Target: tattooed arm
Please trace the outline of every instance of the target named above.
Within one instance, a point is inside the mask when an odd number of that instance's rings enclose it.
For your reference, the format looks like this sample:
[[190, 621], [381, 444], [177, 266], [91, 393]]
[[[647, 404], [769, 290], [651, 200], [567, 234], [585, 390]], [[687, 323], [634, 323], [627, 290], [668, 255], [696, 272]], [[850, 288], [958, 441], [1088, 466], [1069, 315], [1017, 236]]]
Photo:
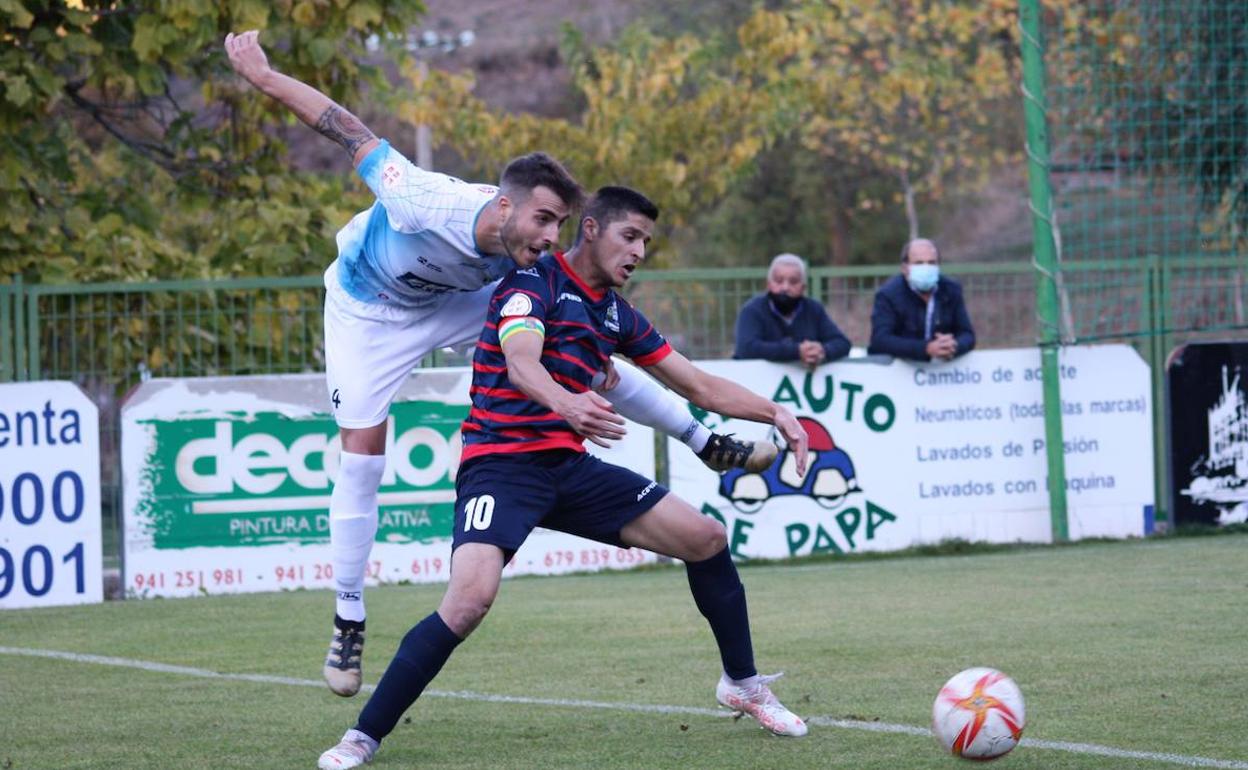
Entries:
[[263, 50], [259, 44], [257, 30], [238, 34], [228, 34], [224, 44], [231, 63], [237, 73], [262, 92], [278, 101], [294, 112], [301, 121], [342, 146], [352, 156], [353, 164], [358, 167], [363, 160], [380, 142], [375, 135], [355, 116], [312, 87], [272, 69]]

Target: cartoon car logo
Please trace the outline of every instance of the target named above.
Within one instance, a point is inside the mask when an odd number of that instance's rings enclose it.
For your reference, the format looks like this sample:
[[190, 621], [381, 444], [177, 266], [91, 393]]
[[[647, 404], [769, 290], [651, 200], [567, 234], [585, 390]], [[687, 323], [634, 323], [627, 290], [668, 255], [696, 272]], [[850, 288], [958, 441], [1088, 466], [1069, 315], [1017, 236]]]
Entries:
[[755, 513], [772, 497], [795, 495], [811, 497], [823, 508], [836, 509], [850, 493], [860, 491], [852, 459], [845, 451], [836, 446], [830, 434], [824, 426], [812, 418], [799, 417], [798, 421], [807, 432], [809, 439], [808, 471], [804, 478], [797, 475], [795, 454], [786, 448], [781, 449], [771, 466], [761, 473], [749, 473], [742, 469], [732, 469], [721, 475], [719, 494], [730, 501], [734, 507], [744, 513]]

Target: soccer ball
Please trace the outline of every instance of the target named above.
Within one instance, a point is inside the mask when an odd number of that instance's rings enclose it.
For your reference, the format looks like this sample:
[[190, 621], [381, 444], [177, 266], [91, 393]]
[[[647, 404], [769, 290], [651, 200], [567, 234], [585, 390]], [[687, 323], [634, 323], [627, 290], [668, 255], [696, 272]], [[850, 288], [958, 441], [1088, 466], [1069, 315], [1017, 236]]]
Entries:
[[1024, 701], [1020, 690], [1011, 678], [995, 669], [981, 667], [967, 669], [955, 675], [941, 688], [933, 707], [933, 732], [944, 748], [955, 756], [976, 760], [991, 760], [1007, 754], [1018, 744], [1025, 725]]

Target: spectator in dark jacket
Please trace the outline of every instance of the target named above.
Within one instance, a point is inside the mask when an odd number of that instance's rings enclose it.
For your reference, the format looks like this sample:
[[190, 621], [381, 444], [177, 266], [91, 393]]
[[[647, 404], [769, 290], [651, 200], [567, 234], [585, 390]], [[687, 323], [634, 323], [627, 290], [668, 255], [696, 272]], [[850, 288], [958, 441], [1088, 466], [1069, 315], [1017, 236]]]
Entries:
[[777, 256], [771, 261], [767, 281], [767, 293], [752, 297], [740, 310], [736, 324], [735, 359], [765, 359], [773, 361], [799, 361], [812, 369], [825, 361], [837, 360], [847, 355], [851, 347], [848, 339], [831, 320], [823, 306], [817, 301], [804, 295], [806, 287], [806, 264], [799, 256], [785, 253]]
[[975, 343], [975, 335], [965, 304], [960, 284], [940, 275], [938, 249], [931, 240], [915, 239], [904, 245], [901, 254], [901, 274], [891, 278], [882, 285], [875, 295], [872, 316], [872, 330], [868, 353], [885, 354], [916, 361], [951, 360], [972, 350]]

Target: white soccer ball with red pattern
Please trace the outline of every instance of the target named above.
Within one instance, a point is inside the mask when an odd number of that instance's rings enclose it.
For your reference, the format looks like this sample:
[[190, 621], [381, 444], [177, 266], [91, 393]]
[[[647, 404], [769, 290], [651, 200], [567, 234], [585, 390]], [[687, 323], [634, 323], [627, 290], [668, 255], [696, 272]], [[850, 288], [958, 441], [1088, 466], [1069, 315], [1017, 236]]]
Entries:
[[944, 748], [955, 756], [976, 760], [991, 760], [1007, 754], [1019, 743], [1025, 724], [1025, 707], [1021, 691], [1010, 677], [994, 669], [981, 667], [964, 670], [953, 677], [941, 688], [933, 707], [933, 732]]

